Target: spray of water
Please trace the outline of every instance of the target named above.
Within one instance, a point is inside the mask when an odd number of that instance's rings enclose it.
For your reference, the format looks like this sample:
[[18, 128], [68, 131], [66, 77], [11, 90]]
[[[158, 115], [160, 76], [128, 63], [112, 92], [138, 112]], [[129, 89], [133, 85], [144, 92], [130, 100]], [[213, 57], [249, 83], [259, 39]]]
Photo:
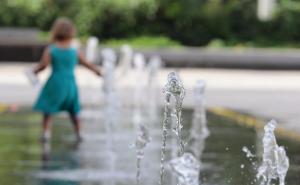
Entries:
[[[114, 173], [115, 163], [116, 159], [116, 155], [113, 148], [114, 138], [114, 125], [116, 124], [118, 115], [118, 101], [115, 90], [114, 83], [114, 73], [116, 58], [116, 56], [113, 50], [109, 49], [105, 49], [102, 51], [103, 61], [103, 67], [104, 71], [103, 78], [103, 90], [105, 97], [105, 110], [104, 110], [106, 117], [105, 115], [106, 120], [105, 118], [106, 139], [106, 145], [108, 153], [110, 160], [109, 173], [112, 174]], [[112, 180], [109, 184], [114, 184], [113, 179]]]
[[199, 185], [199, 176], [200, 164], [198, 160], [190, 153], [184, 153], [182, 156], [171, 160], [169, 163], [170, 166], [173, 172], [175, 172], [178, 180], [178, 185]]
[[[144, 97], [143, 92], [145, 85], [144, 81], [142, 80], [146, 77], [144, 76], [145, 70], [145, 60], [144, 56], [140, 53], [136, 53], [133, 58], [134, 70], [136, 76], [135, 76], [138, 81], [138, 82], [136, 85], [136, 87], [134, 93], [134, 100], [135, 104], [142, 104], [144, 100], [142, 97], [143, 95]], [[138, 110], [140, 110], [139, 108]]]
[[[182, 156], [184, 151], [184, 145], [181, 134], [182, 126], [183, 128], [181, 121], [181, 115], [182, 103], [185, 93], [182, 83], [179, 77], [175, 72], [171, 72], [168, 76], [167, 83], [165, 86], [164, 90], [165, 96], [165, 103], [163, 125], [162, 141], [161, 156], [161, 163], [160, 178], [159, 183], [160, 185], [163, 183], [164, 173], [165, 167], [164, 167], [166, 148], [166, 143], [168, 131], [168, 127], [170, 123], [172, 115], [174, 119], [175, 117], [176, 125], [174, 129], [173, 127], [173, 131], [176, 135], [178, 143], [179, 148], [178, 151], [178, 156]], [[172, 96], [175, 100], [175, 103], [173, 108], [171, 105], [171, 100]]]
[[116, 77], [121, 80], [122, 79], [124, 78], [120, 78], [125, 76], [123, 75], [127, 75], [128, 71], [131, 69], [133, 56], [133, 52], [132, 48], [128, 45], [123, 45], [120, 50], [120, 58], [118, 66], [116, 70]]
[[105, 49], [102, 51], [103, 61], [103, 87], [102, 85], [104, 96], [105, 96], [104, 101], [105, 99], [105, 111], [107, 123], [107, 128], [109, 127], [113, 127], [116, 122], [119, 115], [120, 102], [115, 89], [115, 78], [114, 74], [116, 61], [116, 56], [115, 52], [111, 49]]
[[182, 115], [181, 117], [182, 111], [182, 105], [185, 94], [185, 90], [181, 81], [179, 77], [176, 73], [173, 72], [168, 75], [168, 82], [165, 88], [165, 93], [168, 93], [172, 95], [175, 99], [174, 112], [172, 115], [172, 116], [175, 121], [175, 127], [172, 128], [174, 134], [176, 135], [178, 147], [177, 156], [182, 156], [184, 152], [184, 142], [182, 138], [182, 127], [183, 129], [182, 120]]
[[150, 122], [154, 123], [157, 121], [158, 117], [158, 99], [157, 94], [158, 96], [158, 90], [157, 77], [158, 72], [162, 65], [162, 61], [160, 57], [158, 56], [155, 56], [151, 57], [147, 66], [148, 78], [147, 82], [148, 92], [148, 100], [152, 100], [150, 101], [148, 101], [149, 111], [148, 110], [149, 116], [149, 118]]
[[198, 160], [199, 159], [200, 159], [205, 146], [205, 140], [209, 135], [210, 133], [207, 127], [207, 121], [206, 116], [204, 92], [205, 90], [205, 82], [201, 80], [198, 80], [196, 84], [194, 91], [195, 96], [194, 105], [194, 111], [192, 125], [190, 129], [190, 141], [189, 141], [192, 152]]
[[166, 143], [168, 131], [168, 125], [170, 121], [171, 115], [170, 98], [171, 94], [170, 93], [166, 93], [165, 96], [165, 103], [164, 112], [163, 125], [162, 142], [161, 152], [160, 175], [159, 185], [162, 185], [164, 176], [164, 172], [165, 168], [164, 165], [165, 159], [166, 147]]
[[256, 157], [245, 145], [242, 149], [242, 150], [246, 155], [247, 158], [251, 158]]
[[[141, 167], [141, 163], [144, 156], [144, 150], [147, 145], [150, 141], [150, 136], [149, 129], [147, 124], [143, 118], [142, 113], [142, 109], [144, 104], [143, 99], [144, 89], [144, 85], [141, 81], [141, 83], [137, 83], [137, 84], [134, 95], [134, 100], [135, 108], [134, 113], [133, 120], [137, 129], [137, 137], [134, 146], [136, 150], [136, 158], [137, 156], [136, 166], [137, 170], [136, 171], [136, 184], [139, 185], [140, 183]], [[136, 71], [137, 79], [141, 79], [142, 81], [145, 68], [145, 60], [143, 55], [141, 54], [135, 54], [134, 57], [134, 67]]]
[[264, 132], [263, 141], [263, 152], [262, 163], [258, 169], [257, 178], [261, 181], [260, 185], [271, 185], [272, 181], [278, 179], [280, 185], [285, 185], [285, 179], [289, 166], [289, 160], [286, 154], [284, 147], [280, 146], [277, 145], [276, 138], [274, 132], [275, 129], [277, 124], [276, 121], [272, 120], [264, 127], [265, 134]]
[[149, 85], [154, 84], [152, 83], [156, 82], [156, 80], [157, 74], [162, 65], [162, 59], [158, 56], [152, 56], [149, 61], [147, 68], [148, 72], [148, 83]]
[[147, 145], [150, 141], [150, 135], [148, 127], [146, 124], [140, 124], [143, 122], [139, 122], [141, 123], [137, 126], [139, 127], [138, 135], [135, 142], [135, 146], [137, 157], [136, 165], [137, 169], [136, 176], [136, 184], [139, 185], [140, 183], [141, 167], [141, 163], [144, 156], [144, 150]]
[[103, 90], [106, 96], [111, 95], [114, 93], [114, 73], [116, 60], [116, 56], [115, 52], [111, 49], [105, 49], [102, 51], [103, 63]]
[[87, 42], [86, 55], [87, 60], [91, 62], [96, 63], [97, 57], [97, 52], [99, 41], [96, 37], [90, 37]]
[[[95, 37], [89, 37], [87, 41], [86, 50], [85, 52], [87, 61], [94, 63], [98, 63], [99, 62], [98, 49], [99, 40]], [[89, 100], [91, 103], [91, 108], [89, 109], [85, 109], [83, 116], [86, 119], [92, 120], [96, 121], [99, 120], [99, 110], [96, 108], [99, 103], [99, 97], [100, 99], [98, 92], [96, 93], [94, 93], [90, 96], [88, 96]], [[90, 84], [91, 82], [92, 81], [88, 78], [86, 78], [86, 84]]]

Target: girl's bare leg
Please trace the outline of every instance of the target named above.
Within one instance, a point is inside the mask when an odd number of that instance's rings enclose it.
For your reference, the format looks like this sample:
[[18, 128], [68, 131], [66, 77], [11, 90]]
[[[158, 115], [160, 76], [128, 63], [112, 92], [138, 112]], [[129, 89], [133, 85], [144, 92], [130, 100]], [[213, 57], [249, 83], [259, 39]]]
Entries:
[[47, 141], [51, 139], [51, 127], [50, 129], [51, 125], [50, 126], [51, 122], [51, 116], [48, 114], [44, 114], [43, 119], [42, 125], [43, 129], [42, 141]]
[[82, 141], [82, 139], [80, 129], [81, 124], [80, 121], [79, 116], [74, 114], [70, 114], [70, 118], [73, 124], [75, 133], [76, 135], [76, 137], [78, 141]]

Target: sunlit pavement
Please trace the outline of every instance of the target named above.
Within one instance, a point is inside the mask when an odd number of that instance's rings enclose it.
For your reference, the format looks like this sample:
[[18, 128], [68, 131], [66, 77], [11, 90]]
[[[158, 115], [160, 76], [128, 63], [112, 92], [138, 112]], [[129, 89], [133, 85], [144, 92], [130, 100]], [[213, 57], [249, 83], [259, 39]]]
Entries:
[[[232, 70], [216, 69], [182, 68], [184, 69], [173, 69], [179, 72], [187, 92], [185, 100], [185, 106], [190, 107], [193, 105], [193, 87], [197, 80], [202, 79], [207, 83], [207, 89], [206, 93], [207, 99], [207, 106], [212, 107], [219, 106], [233, 109], [266, 119], [267, 120], [273, 118], [277, 119], [285, 128], [300, 132], [300, 72], [294, 71], [274, 71], [252, 70]], [[20, 64], [0, 64], [0, 103], [15, 104], [29, 106], [33, 103], [40, 89], [31, 87], [24, 75], [24, 69], [33, 65], [18, 63]], [[101, 89], [102, 79], [97, 77], [85, 69], [79, 67], [77, 71], [77, 80], [80, 86], [82, 103], [87, 104], [94, 103], [96, 99], [101, 103]], [[140, 79], [137, 80], [134, 72], [129, 72], [128, 74], [116, 79], [118, 91], [122, 91], [122, 97], [126, 97], [126, 101], [130, 101], [136, 83], [143, 83]], [[160, 70], [158, 77], [159, 86], [162, 88], [166, 81], [166, 76], [172, 70], [171, 68]], [[39, 76], [44, 82], [50, 70], [44, 72]]]

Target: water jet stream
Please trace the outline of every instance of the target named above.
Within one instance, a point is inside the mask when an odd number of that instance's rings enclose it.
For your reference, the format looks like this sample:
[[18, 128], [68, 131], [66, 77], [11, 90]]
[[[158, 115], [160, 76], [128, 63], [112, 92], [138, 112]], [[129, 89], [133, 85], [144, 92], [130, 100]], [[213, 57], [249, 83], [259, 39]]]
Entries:
[[283, 146], [278, 146], [274, 132], [275, 129], [277, 124], [275, 120], [271, 120], [264, 128], [265, 134], [264, 132], [263, 141], [263, 154], [262, 163], [258, 169], [257, 178], [257, 179], [261, 181], [260, 185], [269, 185], [271, 184], [273, 180], [279, 180], [279, 184], [281, 185], [285, 185], [285, 179], [289, 166], [289, 160], [286, 154], [286, 152]]
[[[184, 98], [185, 92], [181, 81], [179, 77], [175, 72], [171, 72], [168, 76], [167, 80], [167, 84], [166, 84], [164, 89], [165, 97], [165, 106], [164, 110], [163, 127], [162, 139], [161, 156], [161, 162], [160, 177], [159, 184], [162, 185], [164, 177], [164, 173], [165, 169], [164, 165], [165, 159], [166, 147], [166, 143], [168, 131], [168, 126], [169, 128], [171, 120], [171, 116], [174, 118], [176, 123], [175, 128], [172, 128], [177, 138], [178, 147], [177, 156], [182, 156], [184, 152], [184, 143], [182, 139], [181, 131], [183, 127], [181, 121], [181, 117], [182, 103]], [[171, 101], [172, 96], [175, 100], [175, 102], [174, 106], [172, 106]]]

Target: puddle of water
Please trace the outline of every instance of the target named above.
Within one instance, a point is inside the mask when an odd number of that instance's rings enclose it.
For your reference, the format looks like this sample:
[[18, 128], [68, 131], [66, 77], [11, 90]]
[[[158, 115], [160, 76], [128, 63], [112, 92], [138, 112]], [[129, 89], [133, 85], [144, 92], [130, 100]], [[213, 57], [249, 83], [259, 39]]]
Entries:
[[[53, 141], [47, 145], [42, 145], [38, 140], [40, 133], [39, 115], [28, 111], [16, 113], [0, 113], [0, 184], [17, 185], [102, 185], [131, 185], [135, 183], [135, 150], [129, 147], [135, 141], [134, 126], [130, 119], [124, 121], [118, 127], [115, 134], [113, 150], [116, 154], [116, 164], [111, 166], [108, 156], [112, 155], [106, 148], [105, 127], [102, 120], [84, 120], [83, 129], [86, 140], [79, 145], [74, 142], [72, 127], [68, 120], [63, 118], [56, 118], [53, 127]], [[208, 124], [211, 134], [207, 139], [202, 159], [201, 172], [200, 178], [203, 185], [252, 185], [256, 172], [251, 163], [242, 150], [243, 146], [247, 147], [255, 154], [259, 156], [262, 149], [261, 142], [262, 132], [238, 126], [230, 120], [208, 114]], [[141, 182], [145, 185], [157, 184], [159, 177], [159, 171], [161, 135], [161, 123], [149, 123], [151, 130], [151, 136], [152, 140], [145, 150], [145, 157], [142, 164]], [[299, 143], [284, 139], [278, 138], [279, 145], [285, 146], [289, 157], [291, 166], [286, 179], [286, 185], [298, 185], [300, 181], [300, 152]], [[183, 136], [187, 138], [187, 131], [192, 121], [192, 112], [185, 110], [183, 114], [184, 131]], [[167, 157], [171, 155], [172, 144], [167, 142]], [[167, 184], [175, 182], [171, 175], [166, 173]], [[129, 112], [123, 117], [131, 117]]]

